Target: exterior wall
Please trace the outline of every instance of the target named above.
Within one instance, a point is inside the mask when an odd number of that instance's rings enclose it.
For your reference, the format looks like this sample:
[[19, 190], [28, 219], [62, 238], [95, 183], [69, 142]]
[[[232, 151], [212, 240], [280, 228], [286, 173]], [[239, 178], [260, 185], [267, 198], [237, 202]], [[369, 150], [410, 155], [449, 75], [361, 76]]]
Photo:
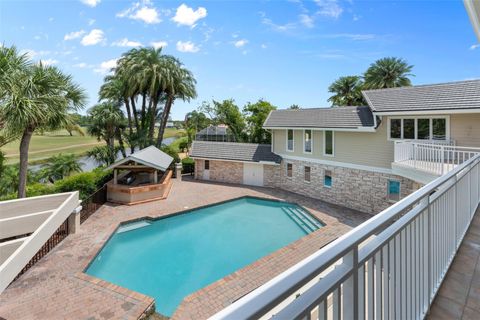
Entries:
[[[209, 180], [212, 181], [241, 184], [243, 183], [243, 163], [239, 162], [228, 161], [210, 160]], [[195, 159], [195, 179], [203, 179], [204, 163], [205, 160], [199, 159]]]
[[334, 136], [334, 156], [323, 156], [324, 132], [319, 130], [313, 131], [313, 149], [311, 154], [303, 152], [303, 129], [294, 130], [294, 152], [286, 151], [286, 129], [274, 129], [274, 152], [280, 155], [284, 155], [309, 159], [318, 159], [322, 160], [354, 164], [373, 167], [390, 168], [394, 158], [394, 143], [387, 140], [387, 124], [384, 120], [377, 129], [377, 132], [353, 132], [335, 131]]
[[456, 141], [456, 145], [460, 146], [473, 147], [480, 147], [480, 113], [476, 113], [474, 114], [455, 114], [450, 116], [450, 126], [451, 138]]
[[[272, 174], [267, 186], [278, 188], [304, 195], [371, 214], [376, 214], [392, 205], [387, 196], [387, 183], [389, 179], [396, 180], [401, 182], [401, 197], [403, 198], [421, 187], [419, 184], [408, 179], [396, 175], [366, 171], [303, 161], [283, 161], [281, 166], [275, 167], [276, 173]], [[323, 186], [325, 170], [331, 170], [333, 183], [331, 188]], [[304, 166], [311, 166], [311, 181], [308, 182], [304, 180]], [[286, 176], [286, 163], [293, 163], [293, 176], [290, 178]]]

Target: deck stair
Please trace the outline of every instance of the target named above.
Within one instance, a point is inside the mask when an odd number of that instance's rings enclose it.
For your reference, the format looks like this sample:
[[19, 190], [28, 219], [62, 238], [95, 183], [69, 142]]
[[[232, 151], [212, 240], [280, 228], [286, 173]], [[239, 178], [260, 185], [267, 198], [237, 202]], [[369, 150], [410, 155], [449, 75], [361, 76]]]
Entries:
[[317, 221], [308, 213], [304, 210], [298, 208], [286, 207], [282, 207], [282, 210], [298, 225], [302, 228], [305, 232], [310, 233], [320, 228], [323, 225], [318, 221]]

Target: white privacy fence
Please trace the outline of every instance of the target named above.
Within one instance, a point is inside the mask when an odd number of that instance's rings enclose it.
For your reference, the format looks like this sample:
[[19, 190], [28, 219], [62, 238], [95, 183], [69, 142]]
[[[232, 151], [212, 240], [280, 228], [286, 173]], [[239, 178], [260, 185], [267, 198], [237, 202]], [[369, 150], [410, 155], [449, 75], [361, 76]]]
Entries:
[[480, 200], [480, 155], [476, 155], [447, 173], [362, 224], [216, 314], [211, 319], [256, 319], [260, 318], [289, 319], [423, 319], [439, 288], [469, 226]]
[[434, 143], [421, 143], [409, 141], [395, 141], [394, 156], [395, 163], [400, 164], [423, 171], [439, 175], [442, 175], [475, 156], [480, 153], [480, 148], [465, 147]]

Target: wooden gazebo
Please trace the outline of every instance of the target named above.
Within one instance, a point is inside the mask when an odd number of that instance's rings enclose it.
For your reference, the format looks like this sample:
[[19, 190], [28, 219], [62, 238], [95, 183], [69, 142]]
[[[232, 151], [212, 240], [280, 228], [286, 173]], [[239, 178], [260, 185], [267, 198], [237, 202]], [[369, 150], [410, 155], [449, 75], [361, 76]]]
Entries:
[[154, 146], [150, 146], [135, 153], [111, 165], [108, 169], [113, 169], [114, 175], [113, 179], [107, 185], [107, 197], [108, 201], [118, 203], [131, 205], [165, 198], [170, 190], [172, 172], [169, 168], [174, 159]]

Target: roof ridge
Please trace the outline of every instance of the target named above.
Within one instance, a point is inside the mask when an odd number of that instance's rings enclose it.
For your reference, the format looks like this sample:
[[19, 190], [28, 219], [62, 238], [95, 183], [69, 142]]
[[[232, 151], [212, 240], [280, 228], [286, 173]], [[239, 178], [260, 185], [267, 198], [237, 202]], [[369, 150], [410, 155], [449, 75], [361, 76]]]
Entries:
[[295, 109], [280, 109], [272, 110], [272, 112], [280, 111], [295, 112], [309, 110], [323, 110], [342, 109], [350, 108], [351, 109], [369, 107], [368, 105], [362, 105], [360, 106], [340, 106], [320, 107], [307, 108]]
[[405, 86], [390, 88], [384, 88], [376, 89], [362, 90], [362, 92], [369, 93], [367, 92], [386, 91], [392, 91], [396, 90], [409, 89], [427, 87], [443, 86], [447, 85], [458, 84], [474, 82], [480, 82], [480, 78], [476, 79], [464, 80], [457, 81], [453, 81], [445, 82], [430, 84], [422, 84], [410, 86]]

